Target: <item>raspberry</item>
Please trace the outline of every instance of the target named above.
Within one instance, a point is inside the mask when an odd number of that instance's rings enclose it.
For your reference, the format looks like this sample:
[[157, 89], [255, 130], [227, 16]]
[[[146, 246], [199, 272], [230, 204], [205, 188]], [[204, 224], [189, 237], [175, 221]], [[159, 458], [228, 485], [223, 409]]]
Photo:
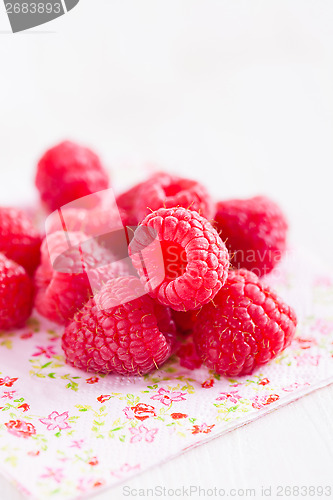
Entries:
[[255, 367], [268, 363], [290, 344], [295, 332], [297, 322], [295, 312], [287, 305], [267, 286], [261, 283], [255, 274], [245, 269], [230, 271], [225, 284], [215, 298], [213, 303], [204, 306], [198, 314], [194, 329], [194, 340], [198, 353], [205, 364], [218, 373], [229, 376], [245, 375], [251, 373]]
[[141, 188], [144, 183], [140, 183], [118, 196], [116, 200], [117, 205], [119, 209], [126, 213], [127, 217], [127, 225], [137, 225], [138, 221], [139, 221], [136, 209], [136, 204]]
[[172, 311], [170, 308], [160, 304], [154, 299], [154, 311], [155, 315], [158, 319], [158, 328], [164, 335], [170, 345], [170, 356], [179, 350], [180, 344], [177, 339], [177, 330], [173, 316]]
[[[61, 211], [61, 218], [58, 211], [49, 216], [47, 223], [47, 233], [49, 234], [53, 232], [64, 230], [74, 232], [81, 231], [88, 235], [100, 235], [108, 231], [120, 229], [129, 225], [129, 219], [125, 211], [121, 209], [117, 210], [115, 214], [113, 210], [106, 211], [104, 208], [98, 208], [91, 210], [80, 208], [63, 208]], [[119, 216], [121, 220], [120, 224]]]
[[215, 218], [215, 226], [219, 232], [222, 239], [226, 244], [231, 256], [231, 264], [237, 268], [244, 267], [256, 273], [259, 277], [271, 271], [281, 259], [286, 247], [287, 223], [283, 214], [278, 206], [268, 198], [261, 196], [243, 200], [231, 200], [218, 203]]
[[22, 210], [14, 208], [0, 207], [0, 251], [10, 259], [13, 260], [25, 268], [28, 274], [32, 275], [40, 260], [40, 253], [41, 237], [37, 230], [33, 226], [32, 222], [26, 213]]
[[22, 326], [30, 315], [32, 309], [33, 299], [33, 287], [30, 279], [24, 268], [0, 253], [0, 329], [9, 329]]
[[196, 212], [181, 208], [160, 209], [152, 213], [145, 218], [135, 232], [129, 247], [129, 252], [134, 266], [137, 270], [147, 292], [161, 303], [177, 310], [186, 311], [197, 308], [213, 299], [226, 280], [229, 262], [227, 249], [215, 230], [208, 221]]
[[36, 185], [40, 193], [41, 199], [51, 212], [70, 202], [95, 192], [108, 188], [108, 176], [101, 163], [97, 155], [89, 149], [68, 141], [65, 141], [50, 149], [45, 153], [38, 163], [36, 179]]
[[196, 181], [171, 175], [167, 173], [160, 172], [155, 174], [145, 182], [141, 184], [137, 198], [136, 205], [138, 219], [141, 220], [149, 213], [163, 207], [166, 208], [181, 207], [198, 212], [202, 216], [211, 219], [214, 214], [214, 206], [210, 196], [205, 187]]
[[192, 310], [184, 312], [185, 311], [178, 311], [172, 310], [172, 316], [176, 326], [177, 331], [181, 336], [186, 337], [192, 334], [193, 329], [196, 318], [199, 310]]
[[[42, 315], [59, 324], [65, 324], [72, 319], [74, 315], [88, 300], [95, 291], [100, 289], [103, 283], [114, 276], [117, 271], [112, 263], [112, 255], [106, 250], [100, 247], [94, 239], [89, 239], [84, 233], [78, 232], [67, 233], [55, 232], [50, 235], [43, 241], [41, 249], [41, 264], [37, 270], [35, 276], [36, 295], [35, 304], [37, 311]], [[71, 247], [68, 243], [67, 237], [70, 241]]]
[[180, 347], [177, 353], [180, 361], [180, 366], [187, 368], [191, 370], [197, 369], [202, 366], [202, 359], [198, 356], [194, 342], [187, 342]]
[[143, 375], [157, 368], [167, 360], [172, 352], [174, 341], [174, 326], [171, 320], [167, 322], [165, 312], [160, 308], [156, 308], [154, 302], [149, 296], [145, 295], [132, 299], [143, 292], [142, 287], [138, 278], [128, 276], [114, 279], [109, 281], [95, 298], [90, 300], [83, 309], [76, 314], [74, 320], [66, 327], [62, 340], [62, 346], [65, 353], [67, 362], [78, 368], [93, 372], [138, 375]]

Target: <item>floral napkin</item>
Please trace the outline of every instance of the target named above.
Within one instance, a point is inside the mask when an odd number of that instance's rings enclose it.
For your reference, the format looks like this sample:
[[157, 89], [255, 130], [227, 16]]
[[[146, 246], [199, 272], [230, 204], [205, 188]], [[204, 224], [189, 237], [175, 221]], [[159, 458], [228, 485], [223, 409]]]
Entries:
[[312, 391], [333, 381], [333, 280], [313, 261], [298, 251], [289, 252], [276, 271], [266, 279], [297, 311], [299, 322], [297, 335], [291, 346], [274, 361], [258, 370], [250, 376], [231, 378], [220, 377], [205, 368], [190, 370], [180, 366], [176, 355], [160, 370], [142, 377], [103, 376], [85, 373], [65, 364], [60, 342], [62, 329], [34, 314], [26, 327], [15, 332], [0, 333], [0, 470], [26, 494], [38, 499], [52, 498], [67, 499], [80, 498], [116, 484], [152, 466], [177, 455], [190, 448], [257, 418]]

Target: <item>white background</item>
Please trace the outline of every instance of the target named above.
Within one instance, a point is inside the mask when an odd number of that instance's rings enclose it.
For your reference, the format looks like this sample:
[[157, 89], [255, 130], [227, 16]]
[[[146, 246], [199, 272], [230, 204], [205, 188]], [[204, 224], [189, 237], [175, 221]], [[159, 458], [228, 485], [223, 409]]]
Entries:
[[[281, 203], [290, 220], [292, 240], [310, 249], [332, 267], [333, 243], [332, 201], [333, 119], [333, 6], [332, 0], [231, 0], [169, 0], [164, 2], [157, 0], [81, 0], [78, 6], [64, 17], [29, 32], [12, 35], [3, 4], [0, 9], [0, 204], [30, 203], [37, 198], [33, 185], [35, 162], [46, 147], [66, 137], [86, 143], [98, 151], [111, 171], [115, 187], [137, 181], [137, 167], [150, 163], [199, 179], [209, 187], [216, 198], [267, 193]], [[328, 387], [258, 421], [188, 453], [127, 483], [132, 488], [145, 488], [160, 485], [172, 488], [193, 484], [209, 487], [247, 488], [265, 485], [332, 484], [333, 430], [333, 389]], [[21, 498], [9, 487], [0, 481], [1, 500]], [[103, 495], [99, 499], [123, 498], [120, 487]]]

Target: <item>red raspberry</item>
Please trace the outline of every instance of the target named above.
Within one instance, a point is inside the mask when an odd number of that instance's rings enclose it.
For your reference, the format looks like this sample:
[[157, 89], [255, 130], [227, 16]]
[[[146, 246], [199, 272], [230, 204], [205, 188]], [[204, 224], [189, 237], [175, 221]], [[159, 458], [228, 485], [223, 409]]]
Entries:
[[32, 283], [24, 268], [15, 262], [0, 254], [0, 329], [8, 329], [23, 326], [30, 315], [32, 309], [33, 299], [33, 288]]
[[158, 326], [159, 330], [163, 333], [166, 339], [170, 345], [170, 356], [179, 350], [180, 344], [177, 339], [177, 330], [173, 316], [172, 312], [173, 312], [170, 308], [158, 303], [155, 299], [154, 302], [154, 311], [155, 315], [158, 319]]
[[125, 212], [127, 216], [127, 225], [137, 225], [139, 220], [136, 208], [137, 201], [141, 188], [144, 183], [140, 183], [118, 196], [116, 200], [118, 208]]
[[212, 300], [225, 282], [229, 265], [228, 253], [224, 244], [209, 222], [197, 213], [180, 207], [178, 208], [160, 209], [152, 213], [145, 218], [135, 232], [129, 247], [129, 252], [134, 266], [137, 270], [147, 292], [161, 303], [177, 310], [187, 311], [198, 308]]
[[297, 321], [294, 311], [287, 305], [266, 285], [262, 284], [254, 273], [242, 269], [230, 271], [226, 282], [215, 298], [213, 303], [204, 306], [198, 314], [194, 329], [194, 340], [198, 353], [205, 364], [218, 373], [229, 376], [245, 375], [251, 373], [256, 366], [265, 364], [274, 358], [290, 344], [295, 332]]
[[271, 200], [261, 195], [250, 199], [223, 201], [217, 204], [217, 212], [215, 216], [215, 225], [222, 239], [226, 244], [231, 256], [231, 262], [234, 267], [239, 268], [244, 267], [256, 273], [259, 277], [271, 271], [280, 260], [286, 248], [286, 239], [288, 226], [284, 216], [279, 207]]
[[198, 182], [193, 180], [170, 175], [170, 174], [162, 172], [158, 172], [141, 185], [138, 196], [136, 198], [136, 208], [139, 221], [143, 219], [147, 214], [160, 208], [182, 207], [197, 212], [202, 216], [208, 219], [212, 218], [214, 214], [214, 206], [210, 196], [205, 187]]
[[82, 310], [77, 313], [72, 323], [68, 325], [63, 335], [62, 344], [66, 357], [67, 362], [78, 368], [93, 372], [126, 374], [133, 375], [143, 375], [157, 368], [165, 362], [171, 354], [174, 341], [174, 326], [172, 322], [167, 324], [165, 314], [161, 314], [162, 308], [155, 308], [154, 302], [147, 294], [134, 299], [144, 291], [138, 278], [128, 276], [109, 281], [95, 298], [90, 300]]
[[192, 342], [187, 342], [180, 347], [177, 352], [177, 356], [179, 357], [180, 362], [180, 366], [187, 368], [191, 370], [197, 369], [201, 367], [202, 361], [198, 354], [196, 350], [195, 344]]
[[12, 208], [0, 207], [0, 251], [10, 259], [23, 266], [30, 275], [32, 275], [40, 260], [40, 254], [41, 236], [35, 228], [27, 214], [23, 210]]
[[197, 315], [199, 311], [197, 310], [191, 310], [186, 312], [182, 311], [178, 311], [172, 310], [172, 316], [177, 328], [177, 333], [181, 334], [184, 337], [191, 335], [193, 330], [194, 324], [196, 320]]
[[[41, 249], [41, 264], [37, 270], [35, 276], [36, 293], [35, 304], [37, 311], [42, 315], [59, 324], [65, 324], [72, 319], [74, 315], [88, 300], [96, 289], [99, 290], [103, 283], [114, 276], [115, 271], [110, 252], [100, 247], [94, 239], [89, 239], [84, 233], [76, 232], [54, 232], [43, 241]], [[69, 246], [67, 239], [69, 239], [71, 246]]]
[[61, 218], [59, 215], [59, 211], [54, 212], [49, 217], [47, 221], [47, 233], [49, 234], [53, 232], [64, 230], [74, 232], [81, 231], [88, 235], [99, 235], [113, 230], [122, 229], [126, 226], [130, 225], [128, 217], [125, 211], [121, 209], [117, 209], [115, 214], [112, 210], [107, 211], [103, 208], [90, 210], [82, 208], [65, 208], [61, 210]]
[[36, 185], [40, 193], [41, 199], [51, 212], [70, 202], [95, 192], [106, 189], [109, 183], [108, 176], [101, 163], [97, 155], [89, 149], [78, 145], [69, 141], [65, 141], [50, 149], [45, 153], [38, 163], [36, 179]]

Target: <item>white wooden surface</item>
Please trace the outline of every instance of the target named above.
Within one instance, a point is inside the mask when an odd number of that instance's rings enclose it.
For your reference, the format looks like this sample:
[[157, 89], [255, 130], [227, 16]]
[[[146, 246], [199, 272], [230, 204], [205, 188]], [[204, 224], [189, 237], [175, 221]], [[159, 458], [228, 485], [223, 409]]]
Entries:
[[[333, 3], [329, 0], [214, 1], [180, 0], [160, 1], [82, 0], [71, 13], [33, 32], [11, 35], [2, 2], [0, 6], [0, 180], [0, 204], [31, 202], [36, 196], [32, 184], [35, 161], [43, 148], [66, 136], [90, 144], [100, 152], [112, 171], [116, 186], [134, 183], [133, 171], [147, 161], [205, 181], [216, 197], [245, 196], [260, 192], [271, 195], [283, 205], [291, 223], [291, 239], [317, 253], [318, 258], [331, 263], [333, 252], [332, 195], [333, 133]], [[187, 453], [126, 483], [131, 488], [199, 486], [207, 488], [257, 488], [256, 497], [261, 497], [261, 486], [333, 485], [332, 470], [333, 442], [333, 387], [327, 387], [259, 420]], [[0, 499], [16, 500], [22, 498], [7, 482], [0, 479]], [[97, 497], [101, 500], [125, 497], [120, 486]]]

